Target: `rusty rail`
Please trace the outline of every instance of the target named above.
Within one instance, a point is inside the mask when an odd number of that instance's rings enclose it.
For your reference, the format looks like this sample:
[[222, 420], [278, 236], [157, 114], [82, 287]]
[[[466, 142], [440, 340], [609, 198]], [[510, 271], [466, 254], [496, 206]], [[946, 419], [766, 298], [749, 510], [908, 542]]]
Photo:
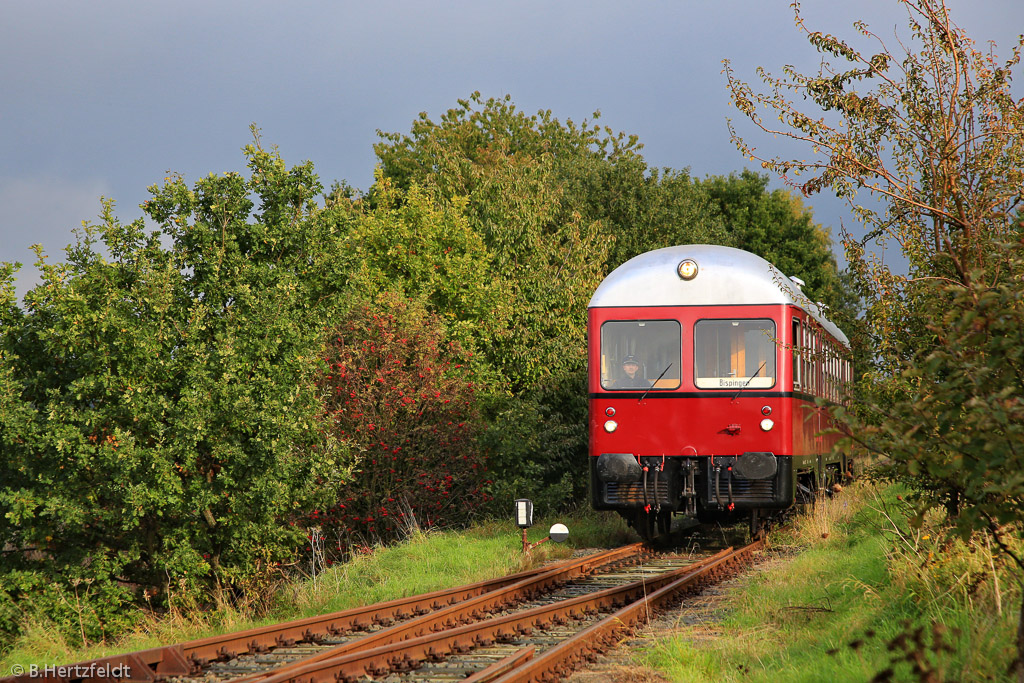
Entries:
[[538, 656], [519, 660], [517, 665], [504, 675], [476, 679], [498, 683], [522, 683], [538, 681], [557, 681], [566, 676], [582, 660], [588, 658], [588, 653], [604, 650], [618, 642], [620, 635], [648, 622], [652, 612], [662, 609], [682, 594], [696, 590], [713, 576], [750, 563], [755, 552], [763, 548], [763, 539], [749, 544], [697, 569], [685, 573], [661, 588], [619, 610]]
[[[423, 661], [438, 661], [454, 653], [465, 652], [475, 647], [514, 639], [554, 623], [564, 623], [588, 613], [620, 608], [628, 604], [639, 605], [638, 609], [647, 608], [649, 598], [683, 578], [694, 581], [706, 575], [708, 571], [732, 559], [737, 552], [730, 548], [710, 557], [674, 571], [586, 595], [462, 625], [445, 624], [443, 629], [366, 649], [344, 647], [349, 651], [318, 655], [316, 661], [305, 660], [274, 671], [272, 675], [261, 678], [262, 683], [334, 683], [338, 681], [356, 681], [367, 675], [379, 676], [391, 671], [407, 671], [417, 668]], [[515, 668], [499, 680], [519, 675], [520, 668]], [[526, 652], [520, 652], [513, 665], [529, 657]], [[524, 666], [528, 666], [539, 660], [535, 657]]]
[[350, 654], [385, 649], [397, 642], [405, 642], [429, 634], [448, 632], [463, 623], [479, 619], [522, 599], [554, 588], [571, 579], [583, 576], [602, 566], [628, 560], [646, 551], [644, 544], [637, 543], [574, 560], [501, 588], [429, 613], [281, 667], [265, 674], [236, 678], [237, 683], [249, 683], [291, 680], [290, 676], [311, 665]]
[[[172, 676], [187, 676], [211, 661], [227, 659], [246, 653], [255, 653], [305, 640], [312, 640], [319, 634], [335, 634], [364, 629], [375, 623], [387, 626], [397, 621], [403, 622], [325, 652], [319, 659], [348, 651], [371, 648], [429, 628], [442, 628], [461, 618], [459, 604], [469, 605], [477, 613], [497, 609], [511, 601], [518, 593], [546, 590], [559, 583], [587, 573], [602, 565], [624, 560], [643, 552], [643, 545], [638, 543], [557, 564], [487, 581], [294, 621], [62, 666], [40, 667], [37, 672], [0, 679], [0, 683], [28, 683], [42, 680], [60, 683], [119, 680], [123, 683], [148, 683]], [[254, 681], [264, 677], [252, 676], [239, 680]]]

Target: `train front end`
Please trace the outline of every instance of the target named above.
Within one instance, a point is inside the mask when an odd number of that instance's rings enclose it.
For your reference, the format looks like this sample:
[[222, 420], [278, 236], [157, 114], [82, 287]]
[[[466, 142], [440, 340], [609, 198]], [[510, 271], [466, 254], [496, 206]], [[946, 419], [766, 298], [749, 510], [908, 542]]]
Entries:
[[815, 427], [804, 424], [811, 412], [794, 400], [790, 321], [805, 315], [798, 303], [798, 288], [760, 257], [738, 249], [706, 245], [693, 245], [656, 250], [636, 257], [613, 271], [597, 290], [588, 307], [589, 419], [591, 496], [595, 509], [619, 511], [646, 539], [668, 531], [674, 513], [706, 518], [761, 514], [791, 506], [799, 482], [795, 472], [814, 467], [816, 446], [803, 437]]

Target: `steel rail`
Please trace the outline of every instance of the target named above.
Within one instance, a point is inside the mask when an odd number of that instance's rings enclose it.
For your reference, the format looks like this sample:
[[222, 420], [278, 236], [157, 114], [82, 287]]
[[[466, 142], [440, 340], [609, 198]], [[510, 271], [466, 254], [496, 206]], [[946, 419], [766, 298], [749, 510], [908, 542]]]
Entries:
[[494, 680], [509, 671], [515, 670], [533, 657], [537, 648], [531, 646], [519, 649], [513, 654], [464, 679], [461, 683], [486, 683]]
[[648, 550], [642, 542], [586, 556], [552, 567], [533, 576], [467, 600], [431, 612], [271, 670], [265, 673], [249, 675], [233, 679], [233, 683], [255, 683], [284, 675], [310, 664], [350, 654], [369, 650], [456, 627], [465, 622], [480, 619], [521, 599], [554, 589], [570, 580], [592, 573], [596, 568], [628, 560]]
[[[319, 633], [341, 634], [365, 629], [374, 624], [389, 626], [398, 621], [415, 619], [466, 601], [559, 571], [572, 571], [590, 558], [579, 558], [498, 578], [429, 593], [358, 607], [327, 615], [308, 618], [189, 642], [181, 645], [186, 657], [200, 664], [213, 659], [229, 659], [247, 652], [261, 652], [272, 647], [288, 646], [300, 641], [311, 640]], [[614, 553], [641, 546], [635, 544], [607, 552]]]
[[[317, 634], [338, 634], [364, 629], [375, 623], [387, 625], [397, 620], [416, 621], [437, 611], [495, 592], [506, 594], [508, 588], [539, 580], [545, 585], [563, 573], [571, 576], [589, 572], [596, 566], [618, 561], [641, 552], [643, 545], [639, 543], [596, 554], [481, 582], [308, 618], [175, 644], [60, 666], [41, 667], [33, 674], [0, 678], [0, 683], [27, 683], [41, 681], [68, 683], [72, 681], [95, 682], [110, 680], [112, 671], [121, 683], [149, 683], [172, 676], [187, 676], [211, 660], [229, 659], [240, 654], [264, 652], [271, 648], [291, 645], [298, 641], [314, 639]], [[385, 628], [374, 636], [390, 630]]]
[[170, 676], [188, 676], [197, 665], [215, 659], [229, 658], [241, 652], [261, 652], [273, 647], [286, 646], [300, 640], [307, 640], [318, 633], [340, 633], [363, 629], [374, 623], [388, 624], [396, 620], [424, 614], [561, 568], [578, 564], [579, 560], [567, 560], [557, 564], [480, 582], [313, 617], [165, 646], [91, 660], [63, 666], [40, 667], [37, 676], [28, 675], [0, 678], [0, 683], [27, 683], [41, 680], [68, 683], [73, 680], [92, 681], [104, 680], [103, 672], [126, 674], [118, 679], [126, 683], [155, 681]]
[[695, 571], [689, 572], [639, 600], [628, 605], [537, 656], [518, 659], [514, 667], [506, 667], [504, 675], [491, 675], [473, 679], [475, 683], [490, 681], [494, 683], [521, 683], [547, 681], [557, 681], [566, 676], [582, 659], [588, 658], [588, 653], [606, 649], [618, 642], [620, 634], [630, 631], [648, 621], [652, 612], [657, 611], [673, 601], [682, 593], [695, 590], [713, 574], [751, 563], [754, 553], [763, 547], [763, 540], [759, 540], [732, 552], [728, 555]]
[[424, 660], [439, 661], [453, 653], [465, 652], [475, 647], [530, 634], [536, 629], [552, 623], [561, 623], [603, 610], [620, 608], [674, 582], [681, 576], [698, 575], [709, 566], [716, 566], [728, 560], [734, 552], [731, 548], [680, 569], [585, 595], [463, 625], [448, 623], [443, 629], [366, 649], [330, 654], [324, 653], [276, 670], [271, 675], [260, 678], [261, 683], [334, 683], [338, 681], [355, 681], [367, 675], [378, 676], [391, 671], [406, 671], [414, 669]]

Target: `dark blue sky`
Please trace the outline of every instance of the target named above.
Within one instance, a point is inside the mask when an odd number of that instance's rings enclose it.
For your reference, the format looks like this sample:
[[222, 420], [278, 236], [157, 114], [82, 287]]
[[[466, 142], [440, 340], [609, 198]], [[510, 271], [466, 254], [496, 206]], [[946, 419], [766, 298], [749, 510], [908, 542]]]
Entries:
[[[752, 81], [757, 64], [779, 73], [785, 63], [811, 70], [819, 58], [795, 30], [788, 0], [705, 0], [628, 3], [587, 0], [494, 2], [484, 0], [347, 2], [187, 1], [176, 2], [4, 0], [0, 14], [0, 260], [22, 260], [19, 294], [36, 280], [29, 244], [42, 243], [52, 260], [61, 260], [73, 228], [99, 214], [101, 195], [115, 200], [122, 220], [136, 219], [148, 185], [161, 182], [168, 171], [182, 173], [190, 182], [205, 174], [245, 169], [240, 148], [248, 142], [250, 122], [262, 128], [264, 143], [277, 145], [288, 163], [312, 160], [326, 186], [338, 179], [365, 190], [373, 179], [375, 130], [406, 132], [421, 110], [435, 118], [476, 90], [486, 97], [509, 94], [521, 110], [551, 109], [558, 118], [580, 121], [600, 109], [605, 125], [640, 136], [648, 164], [690, 169], [696, 177], [741, 170], [745, 162], [729, 141], [724, 119], [737, 113], [729, 108], [720, 60], [729, 58], [740, 76]], [[812, 28], [852, 38], [852, 21], [863, 19], [884, 38], [905, 30], [906, 14], [896, 0], [805, 0], [802, 11]], [[1024, 3], [1019, 0], [949, 0], [954, 19], [981, 43], [995, 39], [1003, 56], [1024, 27]], [[832, 198], [811, 198], [817, 220], [837, 231], [841, 220], [850, 225], [850, 212]]]

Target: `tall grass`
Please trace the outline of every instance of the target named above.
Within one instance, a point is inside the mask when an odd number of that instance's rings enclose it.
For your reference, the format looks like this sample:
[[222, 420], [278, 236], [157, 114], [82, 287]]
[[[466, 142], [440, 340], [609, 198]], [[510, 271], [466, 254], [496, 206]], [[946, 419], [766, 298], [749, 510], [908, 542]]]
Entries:
[[1004, 680], [1013, 657], [1017, 612], [1005, 606], [1018, 604], [1018, 590], [983, 536], [964, 541], [946, 541], [942, 518], [929, 518], [924, 528], [912, 530], [897, 490], [856, 484], [835, 497], [823, 499], [796, 519], [787, 532], [771, 536], [772, 558], [746, 579], [737, 583], [709, 613], [688, 624], [681, 614], [675, 637], [654, 641], [643, 660], [675, 681], [823, 681], [917, 680], [942, 681]]
[[68, 663], [194, 639], [281, 621], [326, 613], [506, 575], [570, 555], [574, 549], [593, 546], [610, 547], [636, 538], [617, 516], [581, 510], [566, 516], [538, 521], [528, 534], [530, 543], [543, 539], [551, 523], [564, 521], [570, 529], [569, 542], [563, 545], [550, 542], [538, 546], [525, 556], [522, 551], [520, 530], [509, 521], [490, 521], [468, 530], [423, 532], [411, 527], [405, 540], [392, 546], [367, 548], [348, 562], [327, 567], [326, 563], [314, 562], [317, 571], [255, 586], [243, 602], [220, 594], [211, 596], [212, 605], [184, 605], [179, 602], [172, 611], [145, 613], [135, 631], [90, 647], [78, 647], [64, 639], [53, 625], [41, 620], [29, 621], [25, 632], [0, 661], [0, 678], [10, 674], [11, 667]]

